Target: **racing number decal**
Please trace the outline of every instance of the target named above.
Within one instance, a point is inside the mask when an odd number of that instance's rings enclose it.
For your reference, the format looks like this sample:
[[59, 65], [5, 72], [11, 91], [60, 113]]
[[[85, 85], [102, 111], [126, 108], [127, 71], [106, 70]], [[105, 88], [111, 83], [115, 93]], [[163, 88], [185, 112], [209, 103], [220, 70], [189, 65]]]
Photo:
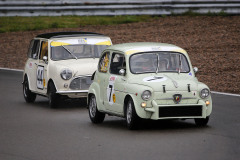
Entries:
[[44, 76], [44, 67], [42, 66], [38, 66], [37, 71], [37, 88], [42, 89], [43, 89], [44, 85], [44, 78], [43, 80]]
[[110, 103], [112, 100], [111, 96], [112, 98], [112, 95], [113, 85], [111, 85], [109, 84], [108, 88], [110, 89], [109, 100]]
[[111, 105], [116, 102], [116, 98], [114, 90], [114, 83], [117, 77], [113, 76], [112, 75], [109, 79], [109, 83], [107, 89], [107, 96], [109, 104]]

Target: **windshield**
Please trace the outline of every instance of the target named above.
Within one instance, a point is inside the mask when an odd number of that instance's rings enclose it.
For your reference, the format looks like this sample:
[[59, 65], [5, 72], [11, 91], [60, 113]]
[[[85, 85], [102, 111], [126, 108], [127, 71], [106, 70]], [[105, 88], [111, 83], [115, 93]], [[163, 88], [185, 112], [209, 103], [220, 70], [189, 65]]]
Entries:
[[100, 55], [104, 49], [108, 47], [108, 45], [102, 45], [84, 44], [78, 44], [74, 45], [63, 45], [59, 46], [51, 47], [51, 59], [54, 60], [64, 60], [71, 59], [88, 58], [99, 58]]
[[130, 58], [130, 68], [131, 72], [135, 74], [144, 73], [149, 73], [170, 72], [187, 73], [190, 71], [188, 63], [186, 58], [183, 54], [174, 52], [156, 52], [152, 53], [144, 53], [132, 55]]

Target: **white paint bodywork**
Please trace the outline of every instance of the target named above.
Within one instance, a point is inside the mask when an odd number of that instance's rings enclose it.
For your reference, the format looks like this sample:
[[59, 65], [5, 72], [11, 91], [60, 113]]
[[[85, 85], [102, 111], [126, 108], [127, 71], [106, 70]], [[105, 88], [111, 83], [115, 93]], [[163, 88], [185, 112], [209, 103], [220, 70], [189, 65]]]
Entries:
[[[38, 51], [39, 53], [36, 59], [32, 58], [28, 58], [25, 65], [24, 71], [23, 78], [28, 77], [29, 87], [32, 92], [45, 96], [47, 96], [48, 92], [48, 84], [51, 80], [54, 84], [56, 89], [56, 93], [67, 96], [71, 98], [76, 98], [88, 96], [87, 95], [88, 90], [73, 90], [69, 88], [71, 81], [77, 77], [91, 76], [97, 69], [97, 65], [99, 58], [81, 58], [75, 59], [61, 60], [55, 61], [51, 59], [51, 47], [56, 46], [72, 44], [88, 44], [101, 45], [105, 44], [110, 46], [112, 43], [110, 38], [105, 36], [94, 36], [88, 37], [85, 36], [81, 37], [75, 37], [53, 38], [47, 39], [41, 38], [34, 38], [34, 40], [39, 39], [41, 44], [41, 42], [46, 41], [48, 44], [48, 54], [47, 61], [40, 60], [40, 53], [41, 45]], [[72, 71], [72, 77], [68, 80], [62, 79], [60, 74], [64, 69], [68, 69]], [[84, 39], [88, 39], [88, 41], [81, 41]]]

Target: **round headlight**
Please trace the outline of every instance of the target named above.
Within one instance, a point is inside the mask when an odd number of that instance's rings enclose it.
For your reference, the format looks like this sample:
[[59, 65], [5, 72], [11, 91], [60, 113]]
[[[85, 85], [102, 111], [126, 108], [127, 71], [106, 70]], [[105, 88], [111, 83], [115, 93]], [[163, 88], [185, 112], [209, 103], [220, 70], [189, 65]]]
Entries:
[[200, 97], [204, 99], [205, 98], [207, 98], [210, 94], [210, 93], [209, 89], [205, 88], [206, 89], [202, 89], [200, 92]]
[[151, 96], [151, 92], [149, 90], [145, 90], [145, 92], [144, 90], [141, 96], [143, 100], [149, 100]]
[[68, 79], [72, 78], [72, 71], [68, 69], [64, 69], [61, 73], [62, 74], [60, 74], [62, 79], [66, 80], [70, 80]]

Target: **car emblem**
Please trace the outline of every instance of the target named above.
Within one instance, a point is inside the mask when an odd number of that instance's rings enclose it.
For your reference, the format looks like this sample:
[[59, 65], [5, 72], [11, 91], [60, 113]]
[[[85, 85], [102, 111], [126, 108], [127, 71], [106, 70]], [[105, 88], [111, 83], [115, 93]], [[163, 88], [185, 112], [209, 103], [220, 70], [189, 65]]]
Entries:
[[177, 104], [181, 101], [182, 95], [180, 94], [176, 94], [174, 95], [173, 96], [173, 101]]

